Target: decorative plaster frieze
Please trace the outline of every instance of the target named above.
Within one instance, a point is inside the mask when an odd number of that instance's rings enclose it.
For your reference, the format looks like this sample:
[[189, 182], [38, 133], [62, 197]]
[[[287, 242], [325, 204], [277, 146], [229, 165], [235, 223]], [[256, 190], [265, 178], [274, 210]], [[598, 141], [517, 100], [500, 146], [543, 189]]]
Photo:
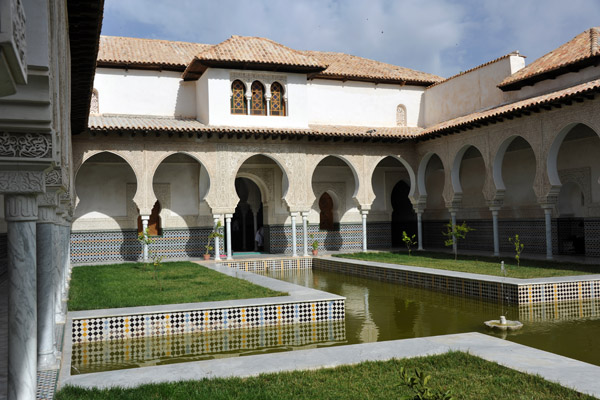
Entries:
[[10, 222], [19, 222], [34, 221], [38, 219], [38, 212], [37, 197], [33, 194], [19, 194], [15, 195], [8, 195], [4, 197], [5, 209], [5, 219]]
[[0, 157], [17, 158], [32, 158], [36, 159], [52, 157], [52, 138], [50, 134], [36, 133], [26, 133], [4, 132], [0, 134]]
[[41, 207], [58, 207], [59, 203], [59, 196], [57, 191], [55, 190], [47, 190], [46, 192], [38, 195], [38, 206]]
[[230, 74], [230, 80], [232, 83], [236, 80], [239, 80], [246, 84], [248, 91], [252, 82], [257, 80], [270, 87], [271, 83], [277, 82], [285, 86], [287, 83], [287, 76], [284, 74], [264, 73], [260, 72], [249, 72], [232, 71]]
[[0, 171], [0, 193], [10, 194], [25, 193], [41, 193], [45, 191], [45, 184], [44, 173], [40, 171]]

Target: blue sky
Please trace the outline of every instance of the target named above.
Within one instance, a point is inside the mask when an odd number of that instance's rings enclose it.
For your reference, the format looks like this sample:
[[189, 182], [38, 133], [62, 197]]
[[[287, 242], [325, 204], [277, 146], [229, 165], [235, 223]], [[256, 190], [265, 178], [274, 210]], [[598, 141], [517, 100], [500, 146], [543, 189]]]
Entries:
[[528, 63], [566, 42], [592, 26], [600, 26], [600, 1], [593, 0], [333, 0], [106, 0], [102, 34], [107, 35], [149, 38], [216, 44], [235, 34], [239, 35], [267, 37], [292, 48], [306, 50], [336, 51], [374, 59], [447, 77], [516, 50], [527, 57]]

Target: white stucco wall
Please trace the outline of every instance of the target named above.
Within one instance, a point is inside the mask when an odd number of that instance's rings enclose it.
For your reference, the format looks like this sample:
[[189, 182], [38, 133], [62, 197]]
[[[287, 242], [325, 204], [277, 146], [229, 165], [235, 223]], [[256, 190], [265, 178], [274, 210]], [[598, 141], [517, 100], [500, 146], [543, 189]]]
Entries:
[[98, 91], [99, 113], [165, 116], [196, 117], [195, 82], [184, 82], [181, 78], [181, 72], [165, 71], [153, 71], [98, 68], [95, 77], [94, 86]]
[[579, 71], [563, 74], [553, 79], [548, 79], [538, 82], [531, 86], [525, 86], [519, 90], [506, 92], [506, 98], [511, 101], [515, 101], [551, 92], [579, 84], [590, 80], [599, 79], [600, 77], [600, 66], [590, 66]]
[[536, 170], [536, 161], [535, 156], [531, 148], [517, 150], [506, 152], [502, 166], [502, 175], [505, 188], [504, 201], [500, 216], [506, 218], [521, 218], [540, 217], [543, 215], [543, 211], [539, 205], [533, 187]]
[[[586, 216], [600, 216], [600, 160], [598, 155], [600, 154], [600, 138], [596, 137], [582, 138], [584, 139], [570, 140], [563, 142], [559, 151], [557, 164], [559, 172], [562, 170], [570, 170], [584, 168], [588, 167], [590, 172], [589, 181], [586, 180], [583, 184], [589, 188], [582, 187], [582, 189], [586, 195], [585, 202], [586, 212]], [[587, 194], [588, 190], [591, 195], [591, 200]]]
[[74, 219], [103, 219], [117, 217], [127, 217], [127, 204], [132, 198], [127, 200], [127, 184], [136, 184], [136, 178], [130, 167], [123, 163], [102, 163], [86, 162], [80, 169], [77, 175], [75, 183], [77, 194], [79, 201], [75, 211]]
[[313, 79], [308, 82], [308, 98], [309, 124], [372, 126], [391, 127], [396, 126], [396, 111], [398, 105], [403, 104], [407, 111], [407, 126], [416, 126], [420, 123], [421, 99], [424, 91], [424, 87], [412, 86], [404, 86], [388, 84], [378, 84], [366, 82], [326, 80], [322, 79]]
[[506, 101], [504, 93], [497, 86], [502, 80], [524, 67], [524, 58], [520, 56], [510, 56], [480, 67], [462, 75], [458, 76], [426, 89], [424, 96], [424, 125], [427, 127], [453, 118], [498, 105]]
[[[168, 213], [167, 216], [197, 216], [199, 212], [199, 188], [200, 164], [196, 162], [182, 163], [165, 163], [158, 166], [153, 179], [155, 194], [157, 191], [156, 184], [168, 184], [170, 189], [169, 194], [169, 205], [167, 209], [167, 204], [161, 204], [163, 211]], [[169, 227], [167, 222], [163, 227]]]
[[[198, 98], [197, 107], [197, 113], [200, 121], [206, 124], [216, 126], [238, 126], [284, 128], [308, 128], [306, 74], [256, 72], [209, 68], [195, 84]], [[281, 116], [232, 115], [230, 106], [232, 77], [236, 74], [247, 74], [256, 76], [248, 81], [259, 80], [269, 82], [273, 76], [284, 76], [287, 83], [283, 84], [288, 100], [286, 105], [287, 115]], [[246, 90], [250, 93], [249, 84]]]

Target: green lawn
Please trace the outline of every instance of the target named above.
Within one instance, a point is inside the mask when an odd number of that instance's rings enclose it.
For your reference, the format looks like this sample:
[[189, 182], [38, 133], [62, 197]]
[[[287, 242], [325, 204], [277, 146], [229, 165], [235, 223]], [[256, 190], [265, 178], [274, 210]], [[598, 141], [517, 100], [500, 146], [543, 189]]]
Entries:
[[546, 400], [569, 399], [593, 399], [593, 397], [584, 395], [538, 377], [518, 372], [464, 353], [454, 352], [442, 355], [380, 362], [367, 362], [352, 366], [346, 366], [330, 369], [263, 375], [253, 378], [216, 379], [163, 384], [146, 385], [133, 389], [87, 390], [70, 387], [63, 388], [56, 396], [56, 400], [87, 399], [141, 399], [286, 399], [397, 399], [405, 395], [414, 395], [413, 390], [400, 382], [399, 370], [402, 365], [411, 372], [416, 368], [432, 376], [429, 387], [440, 392], [451, 391], [454, 399], [478, 400], [485, 399], [542, 399]]
[[476, 256], [459, 255], [458, 260], [454, 260], [454, 255], [447, 253], [421, 252], [413, 251], [411, 256], [406, 253], [374, 252], [363, 253], [341, 254], [333, 255], [337, 257], [422, 267], [490, 275], [501, 276], [500, 262], [504, 260], [508, 278], [533, 278], [593, 274], [600, 274], [600, 265], [589, 265], [573, 263], [557, 262], [538, 260], [521, 260], [521, 264], [518, 268], [515, 259], [511, 257], [503, 258]]
[[81, 266], [73, 268], [68, 306], [70, 311], [183, 303], [281, 296], [286, 294], [255, 285], [247, 281], [227, 276], [191, 262], [164, 262], [159, 269], [157, 281], [153, 277], [153, 266], [145, 267], [143, 263], [132, 263], [113, 265]]

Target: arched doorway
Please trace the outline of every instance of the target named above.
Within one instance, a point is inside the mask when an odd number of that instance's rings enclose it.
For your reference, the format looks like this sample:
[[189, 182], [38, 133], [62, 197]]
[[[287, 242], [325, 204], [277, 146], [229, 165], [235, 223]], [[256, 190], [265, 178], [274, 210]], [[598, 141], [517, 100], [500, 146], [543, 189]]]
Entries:
[[[247, 178], [236, 178], [235, 183], [236, 193], [240, 199], [231, 220], [232, 238], [232, 250], [237, 253], [243, 252], [260, 251], [264, 250], [263, 206], [259, 187], [253, 181]], [[257, 232], [263, 237], [257, 241]]]
[[600, 221], [600, 212], [596, 205], [600, 200], [600, 188], [599, 184], [600, 166], [600, 139], [595, 131], [586, 124], [579, 123], [573, 125], [567, 130], [558, 135], [555, 142], [551, 147], [548, 162], [548, 174], [553, 185], [560, 184], [561, 188], [558, 197], [555, 216], [557, 248], [553, 250], [559, 254], [574, 255], [600, 255], [600, 237], [596, 234]]
[[399, 181], [394, 187], [391, 194], [392, 216], [392, 247], [399, 247], [403, 246], [402, 237], [403, 237], [402, 232], [406, 232], [408, 236], [417, 235], [417, 217], [408, 196], [410, 192], [410, 187], [405, 181]]
[[361, 243], [353, 236], [353, 232], [360, 232], [362, 228], [360, 212], [355, 205], [353, 199], [356, 185], [355, 176], [353, 170], [347, 162], [341, 158], [334, 156], [327, 156], [318, 163], [312, 175], [312, 189], [316, 198], [309, 215], [310, 226], [309, 231], [319, 243], [320, 248], [330, 251], [336, 251], [350, 249], [361, 249]]
[[[79, 200], [74, 215], [71, 237], [78, 245], [71, 247], [71, 258], [73, 262], [134, 261], [139, 259], [141, 254], [141, 246], [137, 240], [137, 225], [136, 221], [138, 214], [133, 199], [137, 190], [137, 181], [135, 172], [125, 159], [111, 152], [101, 152], [90, 157], [81, 166], [77, 172], [75, 179], [75, 189]], [[105, 240], [108, 236], [112, 240]], [[98, 247], [99, 242], [104, 244]]]
[[401, 160], [393, 156], [388, 156], [379, 161], [373, 171], [371, 178], [372, 189], [376, 197], [369, 213], [368, 236], [368, 248], [386, 248], [403, 246], [402, 237], [402, 231], [406, 231], [409, 235], [417, 234], [416, 216], [409, 198], [411, 187], [410, 182], [415, 178], [408, 164], [404, 164]]
[[425, 164], [421, 164], [419, 174], [422, 175], [422, 184], [427, 197], [425, 209], [423, 213], [423, 243], [424, 247], [435, 248], [444, 248], [444, 239], [441, 234], [448, 222], [449, 216], [445, 203], [443, 195], [446, 180], [444, 166], [442, 160], [436, 153], [428, 155], [429, 159], [425, 159]]

